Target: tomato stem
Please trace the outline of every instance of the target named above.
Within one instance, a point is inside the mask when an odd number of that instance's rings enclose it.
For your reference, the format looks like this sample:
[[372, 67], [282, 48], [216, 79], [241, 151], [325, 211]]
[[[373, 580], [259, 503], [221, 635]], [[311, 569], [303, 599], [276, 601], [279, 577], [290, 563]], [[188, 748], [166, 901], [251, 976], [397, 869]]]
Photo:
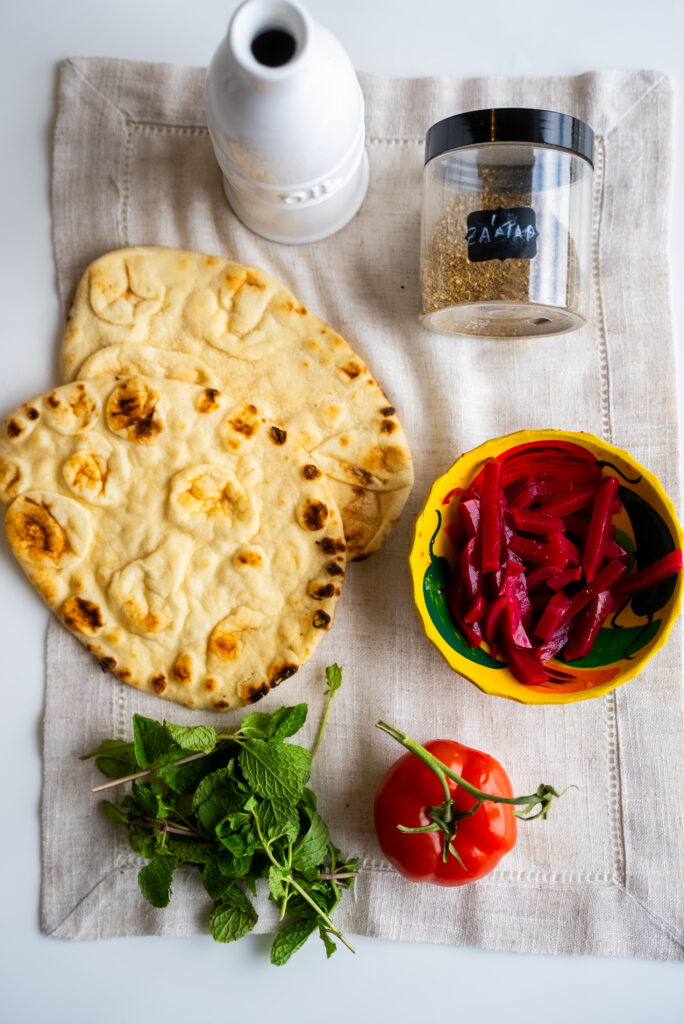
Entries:
[[[439, 808], [430, 808], [430, 815], [439, 828], [450, 836], [454, 836], [458, 818], [472, 815], [484, 801], [513, 805], [523, 808], [513, 813], [522, 820], [531, 820], [538, 817], [546, 818], [553, 799], [563, 795], [564, 791], [559, 793], [552, 787], [542, 783], [534, 794], [516, 797], [505, 797], [484, 792], [468, 782], [405, 733], [383, 721], [379, 721], [376, 726], [401, 744], [433, 771], [440, 781], [446, 795], [445, 803]], [[469, 812], [453, 812], [453, 803], [446, 778], [453, 781], [477, 800], [477, 804]], [[451, 803], [451, 813], [446, 805]], [[403, 827], [401, 831], [412, 831]]]

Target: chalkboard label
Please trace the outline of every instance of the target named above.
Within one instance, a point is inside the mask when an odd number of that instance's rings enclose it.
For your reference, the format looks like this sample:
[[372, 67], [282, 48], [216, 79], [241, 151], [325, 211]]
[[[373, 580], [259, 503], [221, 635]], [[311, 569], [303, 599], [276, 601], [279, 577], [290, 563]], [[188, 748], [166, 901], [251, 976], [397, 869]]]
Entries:
[[534, 209], [524, 207], [509, 209], [499, 208], [495, 210], [484, 210], [471, 212], [467, 218], [467, 231], [468, 259], [472, 262], [481, 262], [495, 259], [504, 260], [509, 258], [530, 260], [536, 256], [538, 232], [536, 228], [536, 218]]

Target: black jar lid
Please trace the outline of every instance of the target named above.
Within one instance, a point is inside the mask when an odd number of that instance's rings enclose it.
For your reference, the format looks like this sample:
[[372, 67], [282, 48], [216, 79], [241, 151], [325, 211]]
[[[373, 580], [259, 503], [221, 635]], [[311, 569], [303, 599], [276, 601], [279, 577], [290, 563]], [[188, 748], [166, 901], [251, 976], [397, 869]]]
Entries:
[[445, 152], [458, 148], [498, 142], [547, 145], [563, 149], [581, 156], [593, 166], [593, 152], [594, 134], [590, 126], [576, 117], [558, 112], [531, 108], [489, 108], [450, 116], [431, 126], [426, 134], [425, 163]]

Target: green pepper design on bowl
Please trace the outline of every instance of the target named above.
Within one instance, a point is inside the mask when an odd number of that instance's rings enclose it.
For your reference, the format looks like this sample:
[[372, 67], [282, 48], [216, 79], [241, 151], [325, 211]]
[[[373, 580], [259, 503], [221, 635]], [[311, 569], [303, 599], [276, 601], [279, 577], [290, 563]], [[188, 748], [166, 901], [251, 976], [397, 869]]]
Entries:
[[615, 522], [615, 542], [627, 552], [626, 573], [637, 571], [681, 547], [684, 539], [671, 503], [657, 479], [626, 454], [592, 435], [550, 431], [523, 431], [487, 443], [461, 457], [434, 485], [419, 519], [410, 560], [416, 603], [427, 633], [452, 667], [487, 692], [528, 703], [564, 703], [601, 695], [635, 675], [664, 643], [679, 612], [682, 588], [681, 573], [640, 593], [626, 595], [620, 607], [614, 610], [599, 631], [587, 656], [565, 661], [561, 653], [546, 664], [546, 681], [523, 685], [516, 680], [504, 660], [493, 656], [487, 644], [472, 646], [447, 608], [447, 592], [456, 550], [449, 537], [449, 514], [453, 492], [469, 487], [489, 458], [505, 459], [511, 452], [543, 454], [577, 446], [590, 453], [604, 474], [619, 478], [618, 495], [623, 508]]

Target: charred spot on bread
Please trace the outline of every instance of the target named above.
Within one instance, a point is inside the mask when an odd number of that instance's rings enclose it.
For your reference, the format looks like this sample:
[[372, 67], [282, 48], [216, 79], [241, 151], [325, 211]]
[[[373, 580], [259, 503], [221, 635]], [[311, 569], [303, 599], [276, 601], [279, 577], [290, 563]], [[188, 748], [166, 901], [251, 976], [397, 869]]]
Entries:
[[40, 503], [33, 498], [19, 496], [10, 507], [5, 520], [5, 530], [11, 547], [18, 557], [39, 564], [48, 561], [57, 566], [64, 555], [70, 551], [70, 547], [66, 532], [45, 502]]
[[346, 551], [345, 550], [345, 545], [344, 541], [338, 538], [329, 537], [325, 537], [320, 541], [320, 545], [323, 552], [330, 555]]
[[79, 596], [72, 596], [66, 600], [63, 610], [64, 621], [68, 628], [75, 632], [87, 635], [95, 635], [104, 625], [101, 609], [97, 604]]
[[306, 529], [315, 532], [323, 529], [327, 521], [329, 513], [327, 505], [321, 501], [313, 499], [308, 499], [304, 504], [302, 511], [302, 522]]
[[143, 444], [150, 444], [157, 440], [164, 428], [157, 409], [159, 394], [140, 377], [129, 379], [118, 385], [112, 392], [107, 402], [106, 413], [108, 425], [113, 432], [131, 441]]
[[350, 379], [354, 379], [360, 375], [363, 371], [363, 367], [358, 363], [352, 360], [340, 368], [342, 372], [346, 374]]
[[167, 688], [167, 680], [164, 674], [162, 673], [151, 677], [150, 683], [155, 693], [159, 695], [163, 694]]
[[284, 680], [291, 677], [298, 671], [299, 665], [288, 663], [283, 663], [276, 666], [269, 672], [269, 680], [270, 686], [275, 687], [279, 685]]
[[236, 432], [247, 438], [253, 437], [259, 428], [258, 410], [254, 405], [248, 404], [242, 409], [240, 413], [228, 421], [229, 426]]
[[243, 688], [243, 699], [248, 703], [252, 704], [257, 702], [263, 698], [268, 693], [270, 688], [267, 682], [260, 682], [262, 683], [249, 685]]
[[205, 388], [197, 403], [198, 411], [202, 413], [208, 413], [216, 409], [219, 405], [220, 391], [215, 388]]

